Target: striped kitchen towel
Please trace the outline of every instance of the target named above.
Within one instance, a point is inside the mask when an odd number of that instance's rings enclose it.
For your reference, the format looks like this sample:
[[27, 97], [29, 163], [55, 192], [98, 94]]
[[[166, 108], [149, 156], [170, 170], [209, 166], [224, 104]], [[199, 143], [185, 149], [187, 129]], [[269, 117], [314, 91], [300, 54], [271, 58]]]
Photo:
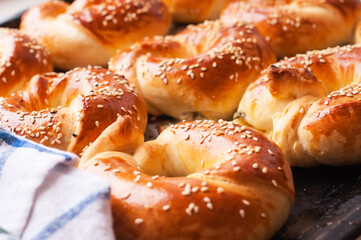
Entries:
[[0, 130], [0, 239], [63, 239], [95, 239], [110, 240], [114, 239], [110, 205], [110, 187], [107, 181], [75, 168], [78, 158], [72, 154], [48, 148], [4, 131]]

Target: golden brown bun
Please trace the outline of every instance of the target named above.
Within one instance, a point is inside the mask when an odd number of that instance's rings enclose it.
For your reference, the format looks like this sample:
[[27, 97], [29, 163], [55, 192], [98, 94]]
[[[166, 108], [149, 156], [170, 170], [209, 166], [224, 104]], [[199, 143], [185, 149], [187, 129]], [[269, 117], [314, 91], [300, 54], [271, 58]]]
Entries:
[[281, 147], [292, 166], [310, 167], [322, 164], [336, 166], [357, 164], [361, 162], [361, 57], [361, 45], [348, 46], [333, 48], [321, 51], [314, 51], [307, 54], [289, 58], [269, 67], [259, 78], [250, 85], [241, 102], [238, 109], [246, 122], [257, 129], [264, 131]]
[[109, 61], [109, 68], [124, 76], [132, 82], [138, 85], [146, 100], [149, 112], [154, 115], [164, 114], [180, 119], [188, 119], [203, 118], [208, 119], [231, 118], [247, 85], [258, 76], [261, 70], [277, 60], [270, 47], [260, 35], [255, 28], [249, 25], [242, 25], [236, 24], [229, 26], [224, 26], [218, 20], [194, 26], [190, 26], [181, 32], [173, 36], [157, 37], [138, 43], [129, 48], [119, 52]]
[[174, 21], [182, 23], [198, 23], [202, 22], [206, 20], [210, 20], [219, 18], [221, 11], [226, 5], [226, 4], [232, 0], [203, 0], [199, 1], [189, 0], [162, 0], [168, 6], [169, 10], [173, 17]]
[[53, 69], [51, 58], [49, 51], [37, 41], [26, 34], [16, 29], [0, 28], [0, 53], [1, 58], [0, 65], [0, 96], [7, 96], [26, 85], [34, 75], [52, 71]]
[[53, 56], [54, 62], [58, 68], [67, 70], [76, 67], [84, 67], [88, 65], [101, 65], [105, 66], [110, 57], [114, 55], [117, 49], [125, 47], [147, 36], [161, 35], [166, 34], [170, 25], [170, 17], [167, 9], [161, 0], [134, 0], [130, 1], [124, 0], [105, 1], [99, 0], [76, 0], [70, 5], [61, 1], [52, 1], [43, 3], [29, 10], [23, 15], [20, 28], [24, 30], [44, 43], [50, 50]]
[[[90, 159], [81, 158], [81, 168], [110, 180], [111, 184], [111, 201], [115, 232], [117, 239], [256, 239], [269, 239], [282, 225], [287, 219], [294, 197], [292, 174], [288, 162], [279, 148], [262, 134], [256, 131], [234, 123], [221, 121], [217, 122], [207, 121], [185, 122], [169, 127], [155, 140], [140, 145], [133, 156], [124, 153], [112, 151], [103, 152]], [[95, 147], [102, 142], [91, 144], [90, 148]], [[108, 145], [107, 149], [112, 150]]]
[[355, 43], [361, 43], [361, 20], [357, 25], [356, 27], [354, 39]]
[[1, 98], [0, 107], [0, 126], [39, 143], [78, 154], [90, 143], [94, 141], [107, 127], [125, 115], [129, 115], [138, 127], [144, 130], [147, 119], [147, 115], [144, 100], [137, 93], [132, 85], [124, 78], [108, 70], [98, 67], [78, 68], [63, 74], [50, 73], [33, 77], [28, 86], [6, 98]]
[[351, 43], [355, 26], [361, 14], [361, 2], [358, 0], [255, 0], [245, 0], [241, 1], [234, 1], [228, 5], [222, 13], [221, 20], [228, 23], [239, 21], [247, 23], [253, 23], [264, 37], [270, 42], [278, 57], [293, 56], [298, 53], [304, 53], [309, 50], [321, 49], [347, 43]]

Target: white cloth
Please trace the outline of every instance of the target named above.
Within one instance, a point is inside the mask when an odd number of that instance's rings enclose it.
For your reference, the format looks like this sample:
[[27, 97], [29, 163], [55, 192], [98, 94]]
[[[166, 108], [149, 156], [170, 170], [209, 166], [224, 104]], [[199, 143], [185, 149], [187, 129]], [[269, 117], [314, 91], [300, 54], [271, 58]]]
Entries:
[[114, 238], [110, 205], [110, 187], [107, 181], [75, 168], [78, 158], [72, 154], [48, 148], [25, 139], [0, 130], [0, 239], [31, 239], [35, 240], [52, 239], [85, 239], [90, 240], [94, 239], [113, 240]]

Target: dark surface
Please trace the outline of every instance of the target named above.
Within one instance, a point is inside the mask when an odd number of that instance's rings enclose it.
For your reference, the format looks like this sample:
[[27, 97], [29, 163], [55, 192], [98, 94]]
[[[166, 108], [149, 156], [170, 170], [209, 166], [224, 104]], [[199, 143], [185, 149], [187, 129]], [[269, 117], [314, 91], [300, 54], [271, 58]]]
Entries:
[[[271, 240], [342, 240], [355, 239], [361, 236], [361, 165], [357, 166], [337, 168], [329, 167], [320, 167], [308, 169], [297, 168], [293, 168], [296, 196], [295, 202], [288, 220], [282, 228]], [[168, 118], [154, 119], [150, 118], [150, 122], [147, 133], [147, 138], [151, 139], [155, 138], [161, 129], [173, 121]], [[19, 26], [21, 13], [0, 26], [17, 28]], [[185, 26], [172, 26], [172, 32], [177, 32]]]
[[355, 239], [361, 235], [361, 166], [359, 166], [337, 168], [335, 167], [320, 167], [309, 169], [293, 168], [296, 196], [295, 202], [288, 220], [281, 230], [275, 235], [273, 239], [301, 239], [305, 240], [318, 239], [326, 240], [339, 239]]

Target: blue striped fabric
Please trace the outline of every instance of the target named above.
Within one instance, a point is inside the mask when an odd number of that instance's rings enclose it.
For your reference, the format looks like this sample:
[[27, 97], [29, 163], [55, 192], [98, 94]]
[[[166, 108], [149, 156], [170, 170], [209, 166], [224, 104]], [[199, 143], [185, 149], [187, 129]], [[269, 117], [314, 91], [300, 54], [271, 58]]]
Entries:
[[32, 148], [37, 150], [40, 152], [45, 152], [51, 154], [55, 154], [64, 157], [65, 160], [68, 161], [72, 160], [73, 157], [69, 154], [67, 154], [64, 152], [56, 151], [40, 145], [34, 143], [28, 140], [17, 137], [5, 131], [0, 129], [0, 138], [2, 142], [0, 144], [4, 142], [8, 145], [10, 145], [12, 148], [5, 151], [0, 151], [0, 177], [1, 179], [1, 174], [7, 159], [19, 148]]
[[77, 216], [88, 206], [93, 203], [97, 201], [106, 199], [110, 199], [110, 189], [108, 188], [91, 194], [75, 206], [60, 216], [56, 218], [52, 221], [40, 232], [31, 240], [44, 240], [49, 239], [50, 236], [59, 230], [67, 224]]
[[102, 240], [115, 240], [112, 228], [112, 221], [110, 205], [110, 183], [103, 179], [75, 168], [78, 160], [77, 155], [49, 148], [0, 129], [0, 239], [12, 240], [17, 239], [31, 239], [36, 240], [55, 239], [73, 239], [74, 234], [79, 239], [96, 240], [101, 236]]

